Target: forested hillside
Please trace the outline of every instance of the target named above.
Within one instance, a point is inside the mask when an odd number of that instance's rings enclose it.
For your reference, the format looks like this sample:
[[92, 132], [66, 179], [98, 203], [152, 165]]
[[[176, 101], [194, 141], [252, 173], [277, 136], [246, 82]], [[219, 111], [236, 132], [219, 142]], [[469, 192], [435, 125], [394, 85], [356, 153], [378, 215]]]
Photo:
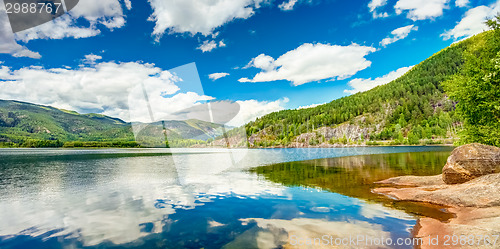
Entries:
[[14, 101], [0, 100], [0, 142], [16, 144], [23, 144], [27, 147], [60, 147], [64, 142], [73, 141], [113, 141], [132, 142], [134, 138], [129, 125], [121, 120], [108, 117], [103, 115], [91, 114], [81, 114], [71, 111], [61, 110], [56, 108]]
[[500, 43], [496, 42], [496, 36], [494, 31], [487, 31], [461, 42], [454, 44], [431, 57], [413, 68], [403, 76], [385, 85], [379, 86], [371, 90], [335, 100], [329, 103], [312, 108], [297, 110], [286, 110], [269, 114], [247, 124], [246, 129], [249, 139], [250, 146], [258, 147], [263, 146], [284, 146], [301, 147], [311, 145], [319, 145], [357, 143], [374, 144], [378, 141], [389, 141], [393, 144], [412, 144], [442, 142], [449, 142], [457, 138], [457, 131], [462, 129], [463, 119], [455, 113], [456, 101], [450, 99], [444, 88], [444, 82], [448, 82], [453, 79], [460, 81], [456, 76], [463, 73], [466, 65], [470, 64], [470, 51], [474, 49], [474, 58], [481, 58], [474, 63], [486, 63], [493, 59], [500, 50]]
[[158, 134], [162, 135], [164, 129], [170, 143], [168, 146], [177, 147], [188, 147], [195, 144], [203, 143], [207, 140], [222, 134], [221, 125], [197, 120], [175, 121], [168, 121], [149, 124], [143, 124], [150, 135], [142, 136], [140, 141], [136, 142], [131, 123], [127, 123], [119, 119], [97, 114], [80, 114], [76, 112], [59, 109], [52, 107], [39, 105], [16, 101], [0, 100], [0, 146], [43, 147], [135, 147], [143, 145], [151, 147], [165, 147], [165, 136], [158, 140]]

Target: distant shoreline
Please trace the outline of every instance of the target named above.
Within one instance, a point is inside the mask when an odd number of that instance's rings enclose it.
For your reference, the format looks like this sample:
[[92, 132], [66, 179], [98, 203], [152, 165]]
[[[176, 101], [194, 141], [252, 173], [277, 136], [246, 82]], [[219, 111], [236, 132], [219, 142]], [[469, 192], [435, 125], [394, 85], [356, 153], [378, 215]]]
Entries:
[[[254, 150], [259, 149], [316, 149], [320, 148], [324, 149], [335, 148], [347, 148], [370, 147], [412, 147], [433, 146], [452, 147], [456, 146], [452, 144], [428, 144], [410, 145], [398, 144], [400, 145], [388, 144], [383, 145], [352, 145], [334, 146], [336, 145], [328, 146], [319, 146], [297, 147], [276, 146], [264, 147], [232, 147], [227, 149], [250, 149]], [[10, 148], [15, 149], [69, 149], [87, 149], [91, 150], [96, 149], [224, 149], [228, 147], [207, 146], [203, 147], [63, 147], [34, 147], [12, 146], [0, 146], [0, 149], [6, 149]]]

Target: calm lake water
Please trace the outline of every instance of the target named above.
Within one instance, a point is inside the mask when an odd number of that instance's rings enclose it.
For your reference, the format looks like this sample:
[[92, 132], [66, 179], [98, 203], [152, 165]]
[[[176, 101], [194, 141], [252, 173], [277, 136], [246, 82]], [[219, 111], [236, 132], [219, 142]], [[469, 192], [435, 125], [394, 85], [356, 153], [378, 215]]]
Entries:
[[[427, 146], [423, 147], [388, 147], [305, 149], [226, 150], [208, 149], [137, 149], [83, 150], [33, 149], [0, 149], [0, 248], [282, 248], [299, 240], [326, 235], [339, 238], [362, 235], [366, 238], [411, 238], [411, 230], [416, 222], [417, 214], [444, 219], [446, 215], [434, 207], [399, 203], [371, 194], [369, 190], [374, 181], [400, 175], [422, 175], [439, 174], [452, 148]], [[382, 248], [378, 246], [354, 246], [351, 248]], [[413, 248], [410, 246], [387, 246], [387, 248]]]

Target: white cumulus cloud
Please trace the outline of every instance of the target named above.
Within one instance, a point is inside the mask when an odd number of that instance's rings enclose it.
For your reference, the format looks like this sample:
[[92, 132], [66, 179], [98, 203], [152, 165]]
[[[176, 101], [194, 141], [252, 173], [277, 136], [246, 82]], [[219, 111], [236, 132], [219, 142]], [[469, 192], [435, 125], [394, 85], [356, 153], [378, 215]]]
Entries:
[[384, 18], [389, 17], [389, 14], [387, 12], [379, 13], [375, 11], [373, 13], [373, 18]]
[[131, 10], [132, 6], [131, 1], [129, 0], [124, 0], [125, 5], [128, 10]]
[[442, 34], [444, 39], [455, 39], [466, 38], [471, 36], [482, 32], [488, 29], [487, 25], [485, 23], [486, 20], [491, 18], [495, 16], [500, 10], [500, 0], [495, 3], [489, 6], [483, 6], [485, 5], [478, 6], [467, 11], [464, 16], [461, 20], [453, 29], [449, 30]]
[[197, 47], [197, 49], [202, 51], [203, 53], [212, 51], [213, 50], [217, 48], [224, 47], [227, 45], [222, 40], [218, 42], [217, 42], [214, 40], [207, 40], [205, 41]]
[[320, 103], [316, 104], [313, 104], [304, 106], [300, 106], [297, 108], [296, 108], [297, 110], [304, 109], [312, 108], [322, 105], [327, 104], [325, 103]]
[[257, 118], [273, 112], [279, 111], [285, 109], [285, 104], [289, 102], [289, 98], [284, 98], [274, 101], [262, 101], [252, 100], [236, 101], [240, 106], [240, 111], [231, 121], [226, 124], [230, 126], [238, 127], [251, 121], [253, 121]]
[[148, 20], [155, 22], [153, 34], [158, 39], [167, 31], [171, 33], [188, 33], [192, 35], [199, 33], [205, 36], [209, 36], [218, 28], [236, 19], [246, 19], [252, 16], [259, 7], [263, 0], [148, 0], [153, 10], [153, 13]]
[[268, 71], [275, 69], [275, 62], [273, 57], [263, 54], [260, 54], [260, 55], [252, 59], [248, 65], [245, 68], [253, 67], [258, 68], [263, 70]]
[[362, 79], [358, 78], [351, 80], [348, 84], [352, 89], [348, 90], [344, 90], [345, 93], [355, 94], [355, 93], [367, 91], [377, 86], [386, 84], [400, 77], [410, 70], [413, 66], [408, 66], [410, 67], [404, 67], [399, 69], [395, 71], [393, 71], [384, 76], [373, 79], [369, 78], [370, 79]]
[[403, 39], [407, 37], [411, 31], [415, 31], [418, 30], [418, 27], [413, 25], [409, 25], [407, 26], [401, 27], [394, 30], [391, 33], [392, 36], [387, 37], [383, 39], [380, 43], [384, 47], [397, 41]]
[[229, 73], [228, 73], [222, 72], [224, 73], [214, 73], [209, 75], [209, 78], [214, 81], [221, 78], [225, 77], [229, 75]]
[[387, 0], [371, 0], [368, 5], [368, 6], [370, 9], [370, 11], [373, 11], [378, 8], [381, 7], [385, 6], [387, 4]]
[[293, 10], [294, 7], [298, 0], [289, 0], [287, 3], [286, 1], [282, 3], [278, 6], [281, 10], [286, 11]]
[[459, 7], [467, 7], [469, 5], [470, 1], [468, 0], [456, 0], [455, 3], [456, 6]]
[[10, 26], [7, 14], [5, 10], [3, 0], [0, 0], [0, 53], [10, 54], [15, 57], [28, 57], [38, 59], [42, 57], [39, 53], [31, 51], [24, 46], [21, 45], [16, 42], [14, 34]]
[[398, 15], [404, 12], [404, 11], [408, 11], [407, 16], [410, 19], [415, 20], [413, 21], [419, 20], [432, 19], [443, 15], [443, 10], [448, 7], [449, 0], [399, 0], [394, 7]]
[[371, 62], [366, 59], [365, 56], [377, 50], [372, 47], [362, 46], [355, 44], [344, 46], [324, 44], [313, 44], [307, 43], [282, 55], [276, 60], [270, 56], [263, 54], [259, 55], [250, 62], [249, 66], [263, 70], [252, 78], [254, 79], [242, 78], [238, 80], [241, 82], [267, 82], [281, 80], [286, 80], [292, 82], [295, 86], [304, 84], [310, 82], [328, 79], [332, 80], [337, 79], [344, 79], [353, 76], [359, 71], [371, 66]]
[[374, 18], [382, 18], [387, 17], [389, 16], [387, 12], [379, 13], [377, 11], [378, 8], [383, 7], [387, 4], [387, 0], [372, 0], [368, 3], [368, 7], [372, 13]]
[[[94, 63], [100, 56], [90, 55], [86, 57], [94, 62], [90, 65], [81, 65], [75, 69], [67, 68], [45, 68], [37, 66], [26, 67], [15, 70], [7, 66], [0, 66], [0, 99], [18, 100], [38, 104], [47, 105], [69, 110], [73, 110], [83, 113], [97, 113], [119, 118], [126, 121], [151, 122], [152, 118], [146, 108], [138, 110], [137, 106], [150, 106], [154, 113], [154, 120], [165, 118], [172, 119], [181, 119], [183, 112], [207, 101], [216, 100], [213, 97], [193, 92], [181, 92], [182, 79], [169, 71], [157, 67], [153, 64], [138, 62], [106, 62]], [[248, 100], [236, 101], [240, 106], [240, 112], [226, 125], [233, 126], [239, 126], [266, 114], [284, 109], [288, 99], [285, 98], [273, 101]], [[147, 103], [144, 103], [144, 91], [148, 94]]]
[[[109, 0], [105, 1], [99, 0], [84, 0], [86, 1], [81, 1], [70, 11], [66, 14], [49, 22], [33, 28], [16, 33], [16, 39], [26, 41], [37, 39], [60, 39], [69, 37], [74, 38], [83, 38], [95, 36], [101, 33], [98, 25], [101, 25], [111, 30], [125, 26], [125, 15], [124, 15], [121, 2], [117, 0]], [[80, 19], [88, 23], [87, 25], [77, 24]], [[123, 2], [127, 8], [131, 7], [127, 1]]]
[[95, 36], [99, 34], [100, 30], [94, 27], [83, 27], [76, 25], [77, 20], [68, 15], [64, 15], [52, 21], [30, 29], [18, 32], [15, 36], [17, 40], [21, 40], [27, 42], [31, 40], [40, 39], [61, 39], [69, 37], [78, 39], [81, 38], [86, 38]]
[[91, 54], [87, 55], [85, 55], [85, 59], [82, 61], [87, 64], [92, 64], [90, 65], [97, 63], [95, 62], [102, 59], [102, 56]]
[[[192, 92], [179, 92], [180, 88], [175, 84], [183, 80], [168, 71], [159, 68], [152, 64], [137, 62], [118, 63], [114, 62], [102, 62], [94, 65], [80, 65], [77, 69], [58, 68], [26, 67], [16, 70], [6, 66], [0, 66], [0, 99], [9, 99], [47, 105], [70, 110], [74, 110], [83, 113], [93, 112], [120, 118], [127, 121], [141, 121], [146, 122], [151, 120], [147, 111], [134, 115], [134, 120], [130, 120], [129, 103], [129, 94], [131, 90], [142, 86], [146, 87], [149, 95], [149, 103], [154, 107], [168, 107], [167, 109], [163, 108], [159, 116], [165, 116], [186, 109], [201, 101], [212, 100], [213, 97], [202, 95]], [[143, 91], [139, 91], [139, 95], [143, 97]]]

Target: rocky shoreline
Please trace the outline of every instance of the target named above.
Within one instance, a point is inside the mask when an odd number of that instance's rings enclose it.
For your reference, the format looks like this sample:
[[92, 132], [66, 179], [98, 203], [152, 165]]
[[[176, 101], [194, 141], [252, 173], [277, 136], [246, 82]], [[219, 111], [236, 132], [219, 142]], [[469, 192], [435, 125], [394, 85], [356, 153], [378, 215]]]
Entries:
[[376, 182], [378, 186], [371, 191], [399, 201], [421, 202], [439, 205], [448, 212], [452, 213], [455, 217], [445, 222], [430, 218], [420, 217], [413, 231], [415, 237], [422, 238], [423, 244], [418, 248], [500, 248], [500, 148], [478, 144], [468, 144], [455, 149], [452, 153], [443, 169], [443, 174], [435, 176], [402, 176]]
[[294, 142], [287, 146], [277, 145], [279, 146], [256, 147], [248, 147], [254, 149], [260, 149], [281, 148], [343, 148], [366, 147], [385, 147], [396, 146], [394, 147], [401, 146], [453, 146], [453, 144], [449, 143], [424, 144], [413, 145], [403, 144], [393, 144], [386, 142], [379, 141], [372, 144], [333, 144], [323, 143], [316, 145], [308, 145], [304, 143], [298, 143]]

